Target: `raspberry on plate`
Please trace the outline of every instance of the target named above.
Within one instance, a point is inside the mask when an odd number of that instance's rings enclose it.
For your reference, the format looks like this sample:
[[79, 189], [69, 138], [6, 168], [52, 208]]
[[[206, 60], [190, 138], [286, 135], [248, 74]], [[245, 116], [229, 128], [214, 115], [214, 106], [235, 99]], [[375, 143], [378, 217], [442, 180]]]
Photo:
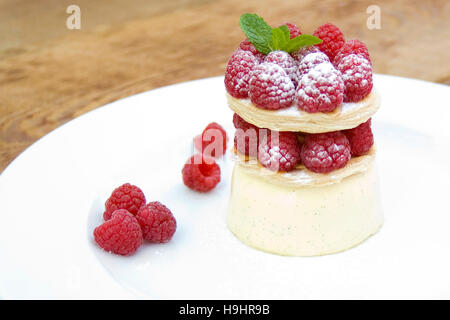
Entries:
[[318, 51], [319, 52], [308, 53], [310, 54], [305, 55], [301, 62], [298, 65], [297, 76], [299, 80], [300, 80], [303, 75], [307, 73], [313, 68], [317, 66], [317, 65], [325, 62], [330, 63], [330, 61], [327, 55], [322, 52]]
[[141, 227], [144, 239], [151, 242], [158, 243], [164, 243], [169, 241], [172, 237], [176, 230], [177, 224], [172, 212], [165, 206], [156, 200], [155, 202], [151, 202], [141, 208], [136, 216], [136, 218]]
[[341, 72], [345, 87], [344, 96], [344, 102], [356, 102], [361, 100], [371, 92], [373, 86], [372, 71], [371, 63], [363, 56], [358, 54], [350, 54], [342, 58], [337, 68]]
[[283, 68], [283, 69], [287, 74], [293, 83], [296, 88], [298, 82], [297, 69], [297, 64], [292, 56], [287, 53], [288, 52], [282, 51], [273, 51], [269, 53], [268, 53], [264, 60], [264, 62], [277, 64], [279, 66]]
[[337, 108], [343, 101], [344, 84], [341, 75], [333, 66], [330, 62], [324, 62], [317, 65], [301, 78], [297, 90], [297, 102], [299, 108], [309, 113], [324, 112], [330, 112]]
[[258, 107], [265, 109], [274, 110], [288, 107], [292, 105], [295, 99], [295, 87], [291, 80], [285, 71], [279, 66], [277, 64], [264, 62], [253, 69], [249, 84], [249, 95], [252, 102]]
[[262, 62], [264, 59], [265, 55], [257, 50], [255, 46], [247, 39], [246, 39], [242, 41], [239, 46], [241, 50], [249, 51], [257, 58], [259, 62]]
[[354, 128], [343, 131], [347, 137], [350, 143], [352, 156], [359, 156], [367, 153], [370, 149], [374, 143], [374, 139], [373, 134], [371, 128], [371, 118], [365, 122]]
[[315, 46], [304, 46], [306, 47], [302, 47], [298, 50], [292, 53], [291, 54], [291, 55], [297, 63], [300, 63], [306, 55], [310, 54], [311, 53], [320, 52], [320, 50]]
[[278, 132], [278, 139], [275, 131], [272, 131], [269, 139], [261, 139], [258, 150], [258, 160], [263, 166], [273, 171], [286, 171], [286, 172], [294, 170], [296, 166], [300, 163], [300, 151], [301, 151], [296, 132]]
[[140, 225], [136, 219], [136, 217], [124, 209], [120, 209], [113, 212], [110, 219], [99, 226], [94, 231], [94, 238], [97, 244], [106, 251], [121, 255], [129, 255], [135, 252], [143, 243], [143, 236]]
[[145, 195], [140, 188], [134, 185], [128, 184], [130, 183], [125, 183], [119, 187], [114, 190], [111, 195], [107, 200], [105, 204], [105, 211], [103, 215], [104, 220], [109, 220], [113, 212], [119, 209], [124, 209], [134, 215], [137, 213], [141, 206], [145, 205], [146, 201]]
[[248, 96], [250, 75], [251, 70], [258, 64], [258, 59], [249, 51], [238, 49], [231, 57], [228, 62], [227, 66], [224, 80], [226, 89], [228, 93], [232, 96], [236, 98], [247, 98]]
[[317, 173], [325, 173], [330, 172], [336, 169], [343, 168], [351, 158], [350, 144], [346, 136], [340, 130], [335, 132], [332, 132], [316, 134], [310, 134], [306, 135], [304, 143], [301, 150], [301, 159], [306, 168]]
[[332, 24], [328, 23], [319, 27], [314, 31], [313, 35], [319, 38], [324, 42], [316, 46], [329, 57], [332, 62], [334, 57], [341, 47], [344, 45], [345, 41], [344, 36], [340, 29]]
[[358, 40], [348, 40], [337, 53], [334, 58], [333, 63], [336, 66], [341, 62], [342, 58], [348, 55], [353, 54], [357, 54], [361, 55], [366, 58], [369, 62], [371, 62], [368, 50], [365, 44], [362, 42]]
[[220, 168], [213, 158], [205, 157], [200, 154], [196, 154], [188, 159], [182, 170], [182, 175], [184, 184], [191, 189], [201, 192], [207, 192], [213, 189], [220, 181]]
[[206, 127], [202, 133], [202, 151], [206, 156], [219, 157], [223, 156], [226, 152], [227, 142], [227, 137], [226, 132], [223, 127], [216, 123], [217, 122], [212, 122]]

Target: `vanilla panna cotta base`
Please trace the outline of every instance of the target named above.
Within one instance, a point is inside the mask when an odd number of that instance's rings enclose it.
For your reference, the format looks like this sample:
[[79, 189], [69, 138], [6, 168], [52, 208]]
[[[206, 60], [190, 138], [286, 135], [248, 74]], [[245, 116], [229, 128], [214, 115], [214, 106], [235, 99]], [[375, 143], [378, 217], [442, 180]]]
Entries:
[[[317, 256], [340, 252], [356, 246], [377, 232], [383, 224], [383, 216], [379, 197], [378, 182], [375, 165], [375, 147], [373, 146], [368, 154], [351, 158], [345, 167], [325, 174], [311, 172], [302, 165], [289, 172], [273, 172], [261, 166], [256, 160], [235, 154], [235, 166], [233, 170], [227, 225], [230, 231], [241, 241], [251, 247], [274, 254], [293, 256]], [[330, 113], [308, 113], [299, 109], [295, 103], [287, 109], [273, 110], [265, 110], [257, 107], [248, 99], [236, 99], [227, 93], [228, 106], [246, 121], [260, 128], [267, 128], [273, 130], [312, 133], [320, 133], [353, 128], [368, 120], [380, 108], [380, 96], [374, 88], [366, 98], [356, 103], [344, 103]]]
[[[281, 255], [296, 256], [316, 256], [337, 253], [356, 246], [378, 231], [383, 222], [383, 217], [379, 197], [377, 176], [372, 156], [364, 161], [364, 167], [357, 170], [343, 170], [351, 175], [341, 179], [330, 178], [329, 183], [320, 183], [316, 185], [310, 183], [293, 185], [287, 176], [287, 183], [269, 181], [267, 177], [258, 174], [239, 162], [235, 164], [233, 172], [227, 224], [231, 232], [244, 243], [251, 247], [267, 252]], [[282, 175], [287, 173], [274, 173], [274, 175]]]

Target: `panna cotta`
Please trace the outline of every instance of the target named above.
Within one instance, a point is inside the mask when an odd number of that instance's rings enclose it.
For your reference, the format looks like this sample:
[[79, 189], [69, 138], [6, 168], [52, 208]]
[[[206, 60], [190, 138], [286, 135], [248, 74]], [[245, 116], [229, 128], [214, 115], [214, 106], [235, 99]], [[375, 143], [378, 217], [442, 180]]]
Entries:
[[232, 233], [245, 244], [260, 250], [281, 255], [300, 256], [312, 256], [336, 253], [355, 246], [377, 232], [383, 223], [383, 218], [380, 203], [374, 153], [330, 174], [323, 174], [319, 177], [305, 169], [294, 170], [295, 174], [283, 173], [269, 173], [262, 168], [258, 169], [237, 160], [233, 172], [227, 224]]

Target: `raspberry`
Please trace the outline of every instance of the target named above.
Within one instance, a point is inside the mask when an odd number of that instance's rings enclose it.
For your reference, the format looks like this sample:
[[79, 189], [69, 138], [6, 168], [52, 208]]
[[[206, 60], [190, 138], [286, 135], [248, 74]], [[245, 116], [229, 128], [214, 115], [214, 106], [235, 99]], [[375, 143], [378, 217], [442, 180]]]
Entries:
[[319, 38], [324, 42], [316, 46], [329, 57], [332, 62], [334, 57], [340, 48], [344, 45], [345, 41], [344, 36], [340, 29], [332, 24], [328, 23], [321, 26], [314, 31], [313, 35]]
[[317, 65], [306, 74], [302, 76], [297, 89], [297, 102], [299, 108], [309, 113], [324, 112], [331, 112], [337, 107], [342, 104], [343, 98], [344, 87], [342, 78], [339, 72], [328, 62], [324, 62]]
[[290, 23], [285, 23], [284, 26], [285, 24], [288, 28], [290, 32], [290, 39], [292, 39], [296, 37], [301, 35], [302, 33], [298, 27], [297, 25]]
[[[202, 148], [203, 152], [208, 152], [207, 156], [218, 157], [223, 156], [226, 151], [227, 141], [227, 137], [226, 132], [223, 127], [218, 124], [214, 122], [209, 124], [204, 130], [202, 134]], [[219, 140], [216, 145], [215, 141], [216, 137]], [[210, 148], [206, 149], [210, 144], [211, 146]], [[216, 155], [216, 151], [218, 152]], [[219, 149], [222, 148], [222, 150]]]
[[299, 63], [302, 61], [305, 56], [311, 53], [320, 52], [320, 50], [315, 46], [304, 46], [306, 47], [302, 47], [298, 50], [292, 53], [291, 56]]
[[165, 206], [159, 202], [155, 201], [156, 202], [151, 202], [141, 208], [136, 216], [136, 218], [141, 227], [144, 239], [151, 242], [158, 243], [164, 243], [170, 240], [175, 232], [177, 226], [176, 221], [171, 211]]
[[257, 127], [247, 122], [236, 113], [234, 113], [233, 116], [233, 123], [235, 128], [238, 129], [246, 130], [250, 128], [252, 128], [256, 129]]
[[262, 62], [264, 59], [265, 55], [257, 50], [255, 46], [247, 39], [244, 39], [240, 44], [240, 49], [247, 51], [249, 51], [257, 58], [259, 62]]
[[364, 56], [356, 54], [350, 54], [350, 55], [343, 57], [337, 68], [341, 72], [345, 87], [344, 96], [344, 102], [356, 102], [361, 100], [371, 92], [373, 85], [372, 72], [372, 68], [371, 64]]
[[331, 63], [327, 55], [319, 51], [318, 52], [310, 53], [306, 55], [305, 56], [299, 64], [298, 66], [297, 75], [298, 79], [301, 79], [302, 76], [307, 73], [313, 68], [319, 64], [325, 62]]
[[143, 239], [143, 235], [139, 224], [135, 217], [125, 209], [120, 209], [113, 212], [110, 220], [105, 222], [94, 230], [94, 238], [97, 244], [106, 251], [121, 255], [128, 255], [133, 253], [142, 245]]
[[297, 77], [297, 65], [294, 59], [287, 52], [283, 51], [272, 51], [265, 57], [264, 62], [277, 64], [279, 66], [283, 68], [283, 69], [287, 74], [293, 83], [296, 88], [298, 80]]
[[204, 157], [200, 154], [197, 154], [189, 158], [182, 170], [182, 175], [184, 184], [191, 189], [201, 192], [207, 192], [213, 189], [220, 181], [220, 167], [216, 163], [213, 158]]
[[264, 62], [253, 69], [249, 85], [249, 95], [252, 102], [257, 106], [264, 109], [274, 110], [289, 107], [294, 102], [295, 96], [295, 88], [292, 82], [284, 70], [276, 64]]
[[316, 134], [310, 134], [306, 135], [304, 144], [303, 144], [301, 152], [301, 159], [306, 168], [314, 172], [321, 173], [325, 173], [344, 167], [351, 157], [350, 144], [346, 136], [340, 130], [335, 132], [332, 132]]
[[258, 64], [258, 60], [250, 51], [246, 51], [238, 49], [231, 57], [227, 65], [225, 77], [225, 86], [228, 93], [232, 96], [236, 98], [247, 98], [248, 96], [250, 75], [251, 70]]
[[233, 116], [233, 123], [236, 130], [234, 138], [234, 145], [237, 151], [242, 154], [248, 156], [252, 156], [256, 157], [257, 153], [260, 131], [263, 135], [265, 133], [260, 130], [264, 130], [269, 131], [266, 129], [260, 129], [254, 125], [247, 122], [235, 113]]
[[296, 133], [292, 132], [279, 132], [278, 139], [274, 135], [273, 130], [270, 138], [266, 139], [266, 141], [261, 140], [258, 150], [258, 160], [263, 166], [273, 171], [289, 171], [294, 170], [296, 166], [300, 163], [300, 151], [301, 151]]
[[373, 134], [371, 128], [371, 118], [365, 122], [354, 128], [343, 131], [347, 137], [350, 143], [352, 156], [357, 156], [365, 154], [369, 151], [373, 144], [374, 140]]
[[145, 195], [139, 187], [126, 183], [119, 187], [114, 190], [111, 195], [108, 199], [105, 204], [105, 211], [103, 215], [104, 220], [109, 220], [113, 212], [119, 209], [124, 209], [134, 215], [137, 213], [141, 206], [145, 205], [146, 201]]
[[348, 55], [353, 54], [357, 54], [361, 55], [367, 59], [370, 63], [370, 58], [368, 50], [365, 44], [362, 42], [358, 40], [350, 40], [345, 43], [337, 53], [334, 58], [333, 63], [336, 66], [341, 62], [342, 58]]
[[254, 128], [249, 128], [245, 130], [241, 129], [237, 129], [235, 133], [234, 140], [234, 145], [237, 151], [241, 154], [248, 156], [256, 157], [258, 148], [259, 138], [259, 131], [256, 127]]

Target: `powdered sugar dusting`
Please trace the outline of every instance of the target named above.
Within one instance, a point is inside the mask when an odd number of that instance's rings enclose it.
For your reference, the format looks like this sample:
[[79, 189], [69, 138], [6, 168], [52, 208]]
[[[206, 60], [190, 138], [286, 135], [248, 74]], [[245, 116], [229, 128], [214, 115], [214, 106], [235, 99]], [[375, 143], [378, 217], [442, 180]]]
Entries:
[[348, 56], [342, 57], [337, 67], [342, 75], [345, 87], [345, 94], [344, 101], [359, 101], [369, 94], [372, 89], [373, 84], [372, 79], [372, 66], [369, 60], [361, 54], [349, 54]]
[[297, 64], [295, 60], [288, 53], [284, 51], [271, 51], [266, 57], [264, 61], [276, 64], [283, 68], [284, 70], [290, 78], [296, 88], [298, 81], [297, 68]]
[[[326, 61], [315, 65], [305, 74], [301, 77], [297, 91], [297, 101], [299, 108], [308, 112], [329, 112], [333, 110], [337, 107], [342, 104], [343, 99], [344, 85], [341, 75], [328, 60]], [[310, 61], [314, 61], [314, 57], [312, 57]], [[318, 53], [313, 53], [311, 55], [315, 55]]]
[[317, 65], [326, 62], [330, 62], [328, 56], [323, 53], [318, 51], [319, 52], [308, 53], [310, 54], [305, 55], [305, 56], [299, 64], [297, 73], [299, 78], [300, 80], [302, 76], [307, 73], [313, 68]]
[[295, 87], [291, 80], [283, 69], [283, 68], [276, 64], [265, 62], [254, 68], [250, 75], [249, 94], [251, 101], [256, 105], [262, 108], [269, 109], [277, 109], [289, 107], [295, 101]]

